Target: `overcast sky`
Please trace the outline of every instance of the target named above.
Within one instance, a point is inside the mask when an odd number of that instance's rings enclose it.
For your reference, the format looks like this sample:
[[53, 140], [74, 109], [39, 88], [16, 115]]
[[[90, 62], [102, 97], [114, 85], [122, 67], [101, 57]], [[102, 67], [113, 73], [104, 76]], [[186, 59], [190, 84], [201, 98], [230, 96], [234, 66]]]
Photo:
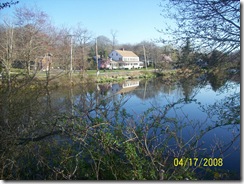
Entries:
[[117, 39], [119, 44], [125, 43], [129, 43], [133, 44], [158, 38], [163, 35], [158, 32], [155, 28], [159, 29], [163, 27], [162, 22], [163, 17], [160, 14], [160, 0], [19, 0], [19, 4], [15, 5], [10, 8], [6, 8], [1, 11], [1, 14], [5, 14], [13, 11], [15, 7], [20, 7], [27, 4], [30, 7], [36, 5], [40, 9], [48, 14], [52, 22], [56, 26], [66, 26], [75, 27], [79, 22], [96, 36], [103, 35], [112, 40], [111, 30], [118, 30]]

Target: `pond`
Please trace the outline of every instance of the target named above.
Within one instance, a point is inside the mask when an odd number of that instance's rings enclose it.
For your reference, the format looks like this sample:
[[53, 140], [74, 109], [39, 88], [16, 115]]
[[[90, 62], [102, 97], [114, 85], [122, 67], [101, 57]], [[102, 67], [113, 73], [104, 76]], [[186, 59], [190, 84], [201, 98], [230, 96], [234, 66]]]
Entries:
[[1, 121], [3, 125], [1, 129], [2, 136], [2, 175], [4, 179], [98, 179], [141, 180], [145, 179], [156, 180], [160, 179], [175, 180], [187, 180], [191, 179], [208, 180], [240, 180], [240, 84], [238, 80], [230, 79], [223, 81], [217, 81], [205, 75], [168, 83], [162, 77], [148, 80], [130, 80], [119, 83], [97, 84], [92, 84], [70, 88], [49, 89], [44, 87], [23, 89], [14, 92], [4, 93], [2, 103], [3, 108]]

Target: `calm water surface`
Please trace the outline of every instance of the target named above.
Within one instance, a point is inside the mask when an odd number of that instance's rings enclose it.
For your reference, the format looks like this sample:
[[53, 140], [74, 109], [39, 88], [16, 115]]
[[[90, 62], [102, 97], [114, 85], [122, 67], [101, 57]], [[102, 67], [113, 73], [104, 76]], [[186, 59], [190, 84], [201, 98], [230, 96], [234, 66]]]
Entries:
[[[4, 143], [9, 142], [8, 136], [15, 135], [19, 140], [24, 141], [20, 145], [28, 143], [32, 140], [27, 137], [37, 137], [41, 132], [46, 136], [38, 137], [45, 140], [50, 134], [46, 133], [58, 124], [59, 120], [65, 117], [67, 121], [72, 117], [84, 118], [84, 114], [93, 117], [105, 117], [111, 121], [123, 123], [123, 116], [116, 117], [112, 111], [126, 111], [136, 122], [139, 127], [141, 118], [144, 114], [144, 121], [151, 121], [149, 117], [164, 114], [163, 119], [159, 120], [161, 123], [165, 123], [166, 128], [177, 134], [178, 140], [185, 144], [186, 149], [192, 142], [197, 140], [196, 146], [199, 153], [191, 152], [187, 156], [194, 158], [196, 154], [198, 159], [205, 158], [223, 158], [223, 164], [220, 168], [236, 175], [231, 179], [240, 179], [240, 83], [233, 80], [223, 82], [199, 79], [178, 81], [173, 83], [168, 83], [161, 78], [148, 80], [131, 80], [120, 83], [98, 84], [91, 84], [84, 86], [79, 86], [72, 88], [60, 88], [52, 90], [46, 89], [28, 91], [28, 95], [23, 92], [14, 94], [10, 101], [6, 97], [1, 98], [7, 101], [3, 102], [4, 107], [1, 113], [3, 122], [7, 125], [3, 132], [5, 135]], [[176, 145], [175, 139], [169, 142], [168, 148], [172, 150], [179, 149]], [[20, 152], [10, 150], [10, 156]], [[111, 111], [104, 111], [105, 106], [111, 107]], [[40, 148], [37, 144], [35, 148], [38, 154]], [[67, 123], [63, 122], [58, 127], [67, 125]], [[13, 150], [19, 148], [14, 145]], [[55, 139], [61, 139], [58, 135]], [[15, 156], [19, 159], [22, 156]], [[216, 167], [209, 167], [214, 170]]]
[[[215, 125], [216, 123], [221, 124], [225, 120], [218, 117], [222, 113], [213, 115], [206, 112], [208, 107], [213, 113], [218, 108], [223, 108], [222, 106], [228, 101], [226, 97], [235, 96], [232, 98], [237, 98], [240, 91], [240, 85], [233, 82], [227, 82], [226, 85], [219, 89], [220, 90], [213, 91], [211, 86], [208, 82], [206, 85], [194, 87], [189, 95], [192, 101], [184, 101], [186, 98], [184, 90], [181, 86], [177, 85], [165, 87], [168, 90], [156, 91], [152, 84], [151, 85], [149, 80], [148, 84], [144, 83], [128, 95], [130, 98], [124, 106], [124, 108], [136, 115], [143, 113], [147, 109], [153, 106], [160, 108], [164, 108], [166, 104], [171, 104], [180, 101], [169, 113], [168, 116], [172, 118], [176, 117], [181, 121], [177, 123], [186, 123], [187, 126], [182, 130], [183, 139], [188, 140], [198, 131], [204, 130], [209, 126]], [[212, 155], [211, 150], [215, 146], [218, 141], [223, 145], [229, 146], [225, 151], [222, 156], [224, 156], [224, 164], [222, 168], [231, 170], [240, 171], [240, 125], [237, 125], [233, 124], [218, 127], [207, 132], [199, 141], [205, 143], [201, 146], [210, 150], [202, 156], [204, 157], [214, 157], [218, 158], [222, 155], [218, 151]], [[146, 93], [141, 99], [140, 93], [144, 93], [146, 88]], [[239, 120], [240, 116], [235, 117]], [[222, 104], [219, 106], [215, 105], [217, 104]], [[236, 103], [238, 104], [238, 98]], [[234, 141], [232, 145], [232, 140]], [[143, 89], [147, 85], [147, 87]]]
[[[164, 84], [158, 79], [153, 80], [145, 81], [138, 81], [138, 85], [136, 85], [136, 81], [128, 81], [123, 84], [111, 84], [103, 92], [100, 88], [104, 85], [98, 85], [98, 90], [101, 94], [105, 94], [104, 98], [110, 97], [113, 98], [119, 96], [129, 100], [123, 106], [129, 113], [133, 115], [135, 119], [145, 112], [149, 108], [155, 108], [163, 110], [167, 105], [175, 103], [177, 104], [167, 113], [167, 117], [172, 118], [176, 118], [179, 124], [184, 124], [184, 125], [180, 133], [182, 137], [186, 142], [196, 135], [199, 135], [202, 130], [207, 132], [199, 140], [199, 144], [204, 150], [203, 152], [198, 154], [203, 158], [224, 158], [224, 165], [220, 168], [240, 173], [240, 124], [237, 123], [240, 121], [240, 115], [235, 115], [236, 119], [233, 119], [229, 122], [224, 122], [226, 121], [224, 113], [229, 114], [225, 111], [235, 107], [239, 108], [240, 102], [240, 85], [235, 82], [228, 81], [222, 86], [214, 90], [210, 83], [206, 80], [204, 83], [190, 84], [185, 85], [179, 82], [169, 85]], [[216, 127], [208, 131], [207, 131], [208, 127]], [[228, 107], [232, 101], [231, 107]], [[219, 145], [220, 149], [217, 148]]]

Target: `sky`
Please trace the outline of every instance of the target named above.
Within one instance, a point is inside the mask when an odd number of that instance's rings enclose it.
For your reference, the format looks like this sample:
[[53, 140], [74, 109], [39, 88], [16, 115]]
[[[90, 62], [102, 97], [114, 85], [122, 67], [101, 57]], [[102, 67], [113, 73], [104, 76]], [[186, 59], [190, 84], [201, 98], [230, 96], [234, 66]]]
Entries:
[[161, 11], [159, 5], [161, 0], [19, 0], [19, 3], [9, 8], [5, 8], [1, 13], [6, 13], [14, 10], [15, 7], [20, 7], [24, 5], [30, 6], [37, 6], [41, 10], [48, 14], [53, 24], [58, 27], [64, 26], [73, 27], [75, 28], [79, 22], [84, 27], [93, 33], [94, 37], [102, 35], [107, 37], [112, 40], [111, 30], [117, 31], [116, 39], [120, 45], [128, 43], [133, 44], [139, 43], [142, 41], [150, 41], [164, 36], [156, 30], [162, 28], [163, 24], [163, 17], [159, 15]]

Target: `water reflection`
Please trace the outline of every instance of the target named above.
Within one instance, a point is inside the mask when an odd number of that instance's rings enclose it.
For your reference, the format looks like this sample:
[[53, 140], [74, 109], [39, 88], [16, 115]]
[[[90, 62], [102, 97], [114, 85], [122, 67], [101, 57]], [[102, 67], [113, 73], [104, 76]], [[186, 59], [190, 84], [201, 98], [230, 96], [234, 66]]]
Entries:
[[97, 90], [103, 95], [107, 95], [109, 93], [113, 95], [118, 94], [122, 94], [122, 95], [126, 93], [130, 92], [136, 89], [139, 85], [139, 80], [129, 80], [119, 83], [102, 84], [97, 84]]
[[[53, 89], [41, 86], [34, 88], [29, 87], [20, 89], [16, 91], [5, 91], [1, 93], [1, 151], [2, 173], [4, 179], [149, 179], [158, 179], [163, 170], [165, 179], [184, 179], [188, 178], [211, 179], [240, 179], [240, 84], [236, 81], [226, 80], [226, 76], [210, 78], [212, 76], [190, 76], [187, 80], [183, 79], [167, 84], [163, 78], [139, 81], [135, 80], [117, 84], [92, 84], [71, 88]], [[208, 171], [203, 167], [175, 167], [172, 159], [184, 157], [201, 158], [211, 157], [224, 159], [224, 166], [212, 167]], [[124, 173], [125, 169], [131, 172]]]

